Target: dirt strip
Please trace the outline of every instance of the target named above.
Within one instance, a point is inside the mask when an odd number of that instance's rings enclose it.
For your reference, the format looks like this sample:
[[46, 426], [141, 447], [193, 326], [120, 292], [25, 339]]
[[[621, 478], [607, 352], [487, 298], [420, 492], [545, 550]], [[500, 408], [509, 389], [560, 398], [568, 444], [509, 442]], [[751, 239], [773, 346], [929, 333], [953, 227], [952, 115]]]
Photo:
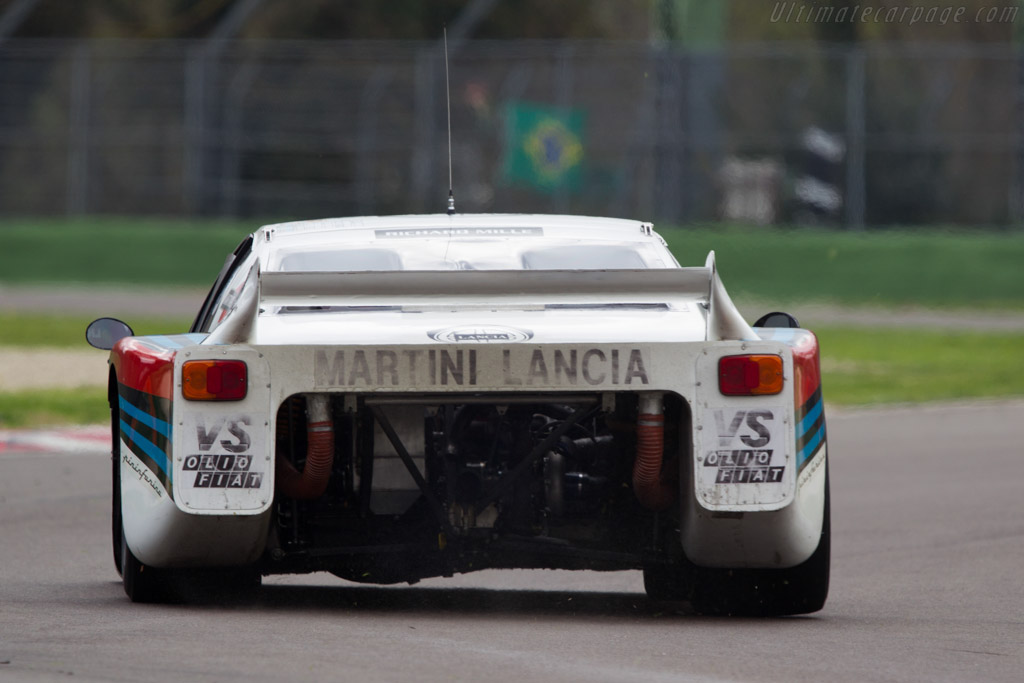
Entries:
[[[825, 325], [839, 325], [843, 326], [992, 331], [1019, 332], [1024, 330], [1024, 311], [977, 311], [958, 309], [943, 310], [913, 307], [892, 308], [844, 307], [813, 303], [803, 303], [781, 308], [795, 315], [802, 325], [811, 329]], [[765, 307], [740, 303], [739, 308], [748, 320], [754, 320], [769, 309]]]
[[110, 352], [90, 348], [83, 343], [83, 349], [44, 349], [0, 348], [0, 393], [36, 389], [71, 388], [90, 386], [106, 386], [108, 376], [107, 361]]
[[79, 314], [86, 313], [90, 315], [129, 318], [133, 315], [192, 318], [205, 300], [207, 289], [179, 288], [162, 289], [138, 287], [132, 285], [116, 286], [81, 285], [19, 286], [0, 284], [0, 311], [30, 312], [48, 314]]

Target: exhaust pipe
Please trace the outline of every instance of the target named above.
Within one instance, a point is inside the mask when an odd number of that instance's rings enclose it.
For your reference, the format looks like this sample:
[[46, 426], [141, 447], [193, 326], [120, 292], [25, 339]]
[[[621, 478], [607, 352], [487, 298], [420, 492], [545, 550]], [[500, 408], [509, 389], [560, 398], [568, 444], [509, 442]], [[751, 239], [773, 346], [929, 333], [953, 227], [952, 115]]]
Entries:
[[307, 394], [306, 398], [307, 410], [307, 455], [305, 465], [301, 473], [285, 458], [279, 456], [276, 462], [277, 489], [282, 495], [299, 500], [311, 500], [322, 496], [327, 487], [333, 463], [334, 447], [334, 434], [328, 396], [321, 394]]
[[640, 394], [636, 433], [636, 456], [633, 473], [633, 489], [639, 501], [644, 507], [656, 511], [668, 509], [675, 502], [678, 491], [678, 483], [670, 478], [666, 479], [662, 477], [664, 442], [664, 420], [662, 394], [654, 393]]

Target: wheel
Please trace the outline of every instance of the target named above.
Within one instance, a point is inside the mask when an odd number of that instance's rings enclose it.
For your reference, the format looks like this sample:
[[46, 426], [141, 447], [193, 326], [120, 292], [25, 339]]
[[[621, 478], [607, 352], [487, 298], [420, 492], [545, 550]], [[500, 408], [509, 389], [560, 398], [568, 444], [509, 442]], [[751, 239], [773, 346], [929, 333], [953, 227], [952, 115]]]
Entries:
[[159, 569], [145, 565], [134, 556], [127, 544], [123, 530], [120, 476], [120, 415], [117, 405], [116, 380], [112, 375], [110, 389], [112, 447], [111, 449], [112, 471], [111, 534], [114, 564], [122, 579], [125, 592], [132, 602], [148, 603], [188, 601], [206, 602], [250, 599], [261, 587], [261, 574], [253, 567], [199, 570], [181, 570]]
[[145, 565], [137, 559], [128, 546], [122, 533], [120, 550], [123, 586], [126, 594], [132, 602], [143, 603], [155, 603], [172, 601], [177, 598], [171, 584], [172, 572], [151, 567]]
[[172, 594], [169, 589], [167, 572], [143, 565], [128, 548], [123, 529], [120, 475], [120, 416], [116, 398], [116, 384], [112, 375], [110, 394], [112, 442], [112, 501], [111, 516], [112, 546], [115, 566], [122, 579], [125, 592], [132, 601], [141, 603], [162, 602], [171, 598]]
[[261, 574], [251, 567], [226, 567], [226, 568], [175, 570], [172, 578], [175, 598], [186, 603], [201, 604], [244, 603], [250, 601], [259, 594], [261, 586]]
[[651, 565], [643, 567], [643, 578], [645, 591], [649, 598], [656, 601], [673, 601], [688, 600], [692, 579], [687, 570], [692, 567], [677, 561], [668, 563]]
[[133, 555], [127, 544], [123, 530], [120, 476], [120, 414], [117, 406], [116, 381], [112, 374], [108, 398], [111, 406], [111, 426], [112, 446], [111, 450], [112, 472], [111, 539], [115, 566], [122, 579], [125, 592], [132, 602], [160, 602], [167, 598], [168, 594], [166, 583], [160, 571], [144, 565]]
[[131, 551], [122, 532], [118, 555], [124, 590], [133, 603], [175, 603], [179, 602], [198, 603], [244, 602], [253, 599], [259, 592], [261, 585], [261, 575], [255, 567], [240, 567], [197, 569], [175, 569], [155, 568], [142, 563]]
[[261, 574], [254, 567], [197, 569], [161, 569], [145, 565], [135, 557], [122, 537], [122, 560], [124, 590], [133, 603], [187, 603], [204, 604], [249, 601], [257, 595], [261, 586]]
[[120, 492], [120, 444], [119, 411], [115, 404], [112, 400], [111, 405], [111, 419], [112, 441], [111, 457], [112, 461], [112, 492], [111, 521], [112, 551], [115, 567], [119, 575], [123, 575], [122, 568], [122, 526]]
[[777, 616], [812, 613], [823, 608], [828, 593], [830, 566], [830, 501], [828, 472], [826, 468], [824, 511], [822, 529], [818, 546], [810, 558], [795, 567], [784, 569], [725, 569], [698, 567], [681, 555], [663, 564], [653, 564], [644, 568], [644, 585], [649, 598], [660, 601], [689, 601], [694, 611], [699, 614], [721, 616]]
[[824, 516], [819, 544], [814, 553], [802, 564], [786, 569], [715, 569], [695, 567], [690, 602], [695, 612], [706, 615], [759, 616], [777, 616], [813, 613], [823, 608], [828, 594], [830, 566], [830, 503], [828, 474], [826, 469]]

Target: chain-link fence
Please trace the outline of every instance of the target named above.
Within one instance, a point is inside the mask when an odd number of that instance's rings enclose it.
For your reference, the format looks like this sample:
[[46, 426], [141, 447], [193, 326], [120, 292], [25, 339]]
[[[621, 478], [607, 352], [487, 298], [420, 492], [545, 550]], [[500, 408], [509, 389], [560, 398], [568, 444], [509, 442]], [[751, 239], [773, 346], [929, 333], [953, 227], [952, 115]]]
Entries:
[[[585, 42], [470, 42], [455, 47], [450, 56], [453, 176], [458, 211], [558, 212], [633, 217], [669, 222], [731, 220], [764, 223], [814, 222], [849, 226], [930, 223], [985, 225], [1017, 225], [1024, 210], [1024, 144], [1021, 137], [1024, 60], [1013, 46], [871, 44], [848, 48], [781, 44], [696, 52], [672, 46]], [[443, 211], [449, 185], [444, 53], [439, 43], [351, 42], [108, 42], [10, 41], [0, 45], [0, 212], [7, 214], [170, 214], [269, 218]]]

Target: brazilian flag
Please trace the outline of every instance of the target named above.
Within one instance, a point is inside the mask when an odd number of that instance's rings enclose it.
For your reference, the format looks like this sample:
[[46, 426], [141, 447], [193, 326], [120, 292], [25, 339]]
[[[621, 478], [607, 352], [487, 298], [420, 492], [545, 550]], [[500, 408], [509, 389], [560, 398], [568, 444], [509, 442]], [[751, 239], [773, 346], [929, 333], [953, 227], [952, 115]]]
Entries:
[[579, 190], [584, 154], [584, 139], [585, 113], [582, 109], [559, 108], [523, 102], [514, 102], [507, 105], [505, 111], [505, 139], [503, 179], [511, 184], [522, 185], [549, 192], [560, 189]]

